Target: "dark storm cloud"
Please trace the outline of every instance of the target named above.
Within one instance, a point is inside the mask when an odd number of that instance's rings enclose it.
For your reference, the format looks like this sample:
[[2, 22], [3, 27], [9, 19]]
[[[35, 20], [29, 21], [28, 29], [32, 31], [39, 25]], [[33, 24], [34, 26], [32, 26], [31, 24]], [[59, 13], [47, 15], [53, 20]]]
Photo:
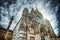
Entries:
[[52, 5], [55, 6], [53, 7], [58, 6], [58, 10], [56, 15], [57, 17], [58, 22], [59, 34], [60, 37], [60, 0], [52, 0]]
[[58, 6], [56, 5], [60, 4], [60, 1], [58, 0], [52, 0], [51, 2], [54, 6]]
[[4, 3], [7, 2], [9, 6], [10, 5], [13, 3], [13, 4], [16, 3], [16, 0], [0, 0], [0, 6], [4, 6]]
[[59, 37], [60, 35], [60, 5], [59, 3], [59, 8], [57, 14], [58, 23], [59, 33]]
[[[5, 28], [6, 29], [8, 25], [5, 25], [8, 23], [4, 22], [9, 19], [11, 19], [9, 7], [11, 4], [15, 4], [16, 2], [16, 0], [0, 0], [0, 28]], [[9, 16], [9, 17], [8, 18], [8, 16]], [[8, 19], [5, 19], [6, 18]], [[3, 21], [3, 22], [2, 23], [2, 21]], [[5, 24], [4, 25], [4, 23], [5, 23]]]

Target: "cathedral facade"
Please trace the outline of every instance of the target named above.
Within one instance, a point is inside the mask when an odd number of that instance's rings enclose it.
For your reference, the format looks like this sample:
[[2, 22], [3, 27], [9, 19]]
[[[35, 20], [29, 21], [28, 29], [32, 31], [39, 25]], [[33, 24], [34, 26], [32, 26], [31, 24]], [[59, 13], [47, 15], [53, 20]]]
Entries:
[[56, 40], [56, 37], [51, 25], [49, 21], [43, 17], [43, 15], [36, 9], [35, 11], [32, 7], [32, 9], [30, 13], [29, 10], [26, 8], [24, 8], [21, 19], [19, 21], [15, 27], [13, 33], [12, 40]]

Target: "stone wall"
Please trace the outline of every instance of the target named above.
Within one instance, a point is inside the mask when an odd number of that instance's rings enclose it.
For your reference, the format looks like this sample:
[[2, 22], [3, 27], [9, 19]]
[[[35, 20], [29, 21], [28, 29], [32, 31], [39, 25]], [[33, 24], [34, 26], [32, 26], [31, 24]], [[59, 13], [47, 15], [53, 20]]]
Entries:
[[[55, 36], [54, 32], [50, 23], [47, 19], [43, 18], [43, 15], [37, 10], [39, 9], [34, 10], [33, 7], [30, 13], [29, 10], [26, 8], [24, 8], [21, 19], [20, 19], [15, 28], [13, 32], [13, 36], [12, 40], [39, 40], [41, 39], [45, 40], [43, 39], [48, 40], [55, 40]], [[30, 31], [31, 31], [31, 32], [30, 33]], [[33, 34], [33, 32], [34, 32], [34, 33]]]

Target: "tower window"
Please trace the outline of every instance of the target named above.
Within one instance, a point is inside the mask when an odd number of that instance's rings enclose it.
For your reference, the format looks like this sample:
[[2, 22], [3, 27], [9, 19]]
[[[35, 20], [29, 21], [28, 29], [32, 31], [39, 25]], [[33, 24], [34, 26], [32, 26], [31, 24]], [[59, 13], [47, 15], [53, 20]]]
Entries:
[[40, 22], [41, 18], [38, 16], [35, 17], [37, 22]]
[[44, 36], [40, 36], [40, 40], [45, 40]]
[[29, 20], [32, 20], [32, 17], [30, 16], [28, 16]]

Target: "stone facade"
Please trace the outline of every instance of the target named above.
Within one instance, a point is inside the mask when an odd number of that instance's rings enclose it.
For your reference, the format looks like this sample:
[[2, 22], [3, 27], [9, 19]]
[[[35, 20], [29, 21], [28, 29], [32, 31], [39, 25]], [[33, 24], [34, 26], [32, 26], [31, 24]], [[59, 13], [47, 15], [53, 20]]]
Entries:
[[7, 40], [12, 40], [12, 35], [14, 33], [10, 30], [9, 29], [6, 33], [6, 37], [5, 35], [6, 39]]
[[42, 14], [36, 9], [35, 11], [32, 7], [32, 9], [30, 13], [29, 10], [26, 8], [24, 8], [21, 19], [20, 19], [15, 28], [13, 32], [13, 35], [12, 40], [56, 40], [55, 34], [52, 28], [50, 23], [47, 19], [43, 18]]

